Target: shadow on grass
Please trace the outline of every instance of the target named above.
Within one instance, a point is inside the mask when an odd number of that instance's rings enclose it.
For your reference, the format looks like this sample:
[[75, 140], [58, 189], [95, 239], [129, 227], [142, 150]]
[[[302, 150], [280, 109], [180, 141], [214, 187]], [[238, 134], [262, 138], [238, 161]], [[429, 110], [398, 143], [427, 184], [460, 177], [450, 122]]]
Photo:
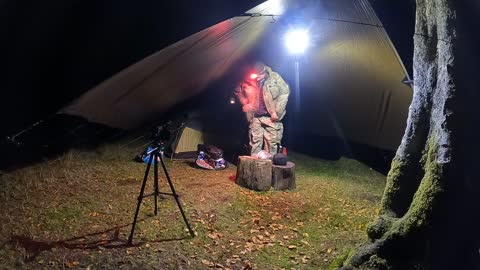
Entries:
[[186, 162], [185, 162], [189, 167], [197, 169], [204, 169], [202, 168], [201, 168], [197, 165], [195, 161], [188, 161]]
[[[135, 247], [141, 246], [147, 243], [157, 243], [179, 241], [189, 238], [188, 236], [174, 238], [162, 239], [150, 241], [143, 241], [129, 245], [127, 239], [120, 239], [120, 229], [130, 227], [132, 224], [125, 224], [102, 231], [57, 241], [38, 241], [26, 236], [13, 235], [10, 240], [3, 244], [2, 247], [5, 247], [6, 245], [19, 246], [25, 249], [28, 255], [26, 259], [27, 262], [32, 262], [42, 251], [49, 251], [54, 248], [78, 249], [83, 250], [87, 250], [99, 248], [111, 249]], [[110, 237], [106, 238], [103, 236], [108, 233], [113, 233]], [[88, 239], [93, 237], [101, 237], [101, 239], [94, 239], [87, 241]], [[138, 221], [145, 221], [143, 219]]]

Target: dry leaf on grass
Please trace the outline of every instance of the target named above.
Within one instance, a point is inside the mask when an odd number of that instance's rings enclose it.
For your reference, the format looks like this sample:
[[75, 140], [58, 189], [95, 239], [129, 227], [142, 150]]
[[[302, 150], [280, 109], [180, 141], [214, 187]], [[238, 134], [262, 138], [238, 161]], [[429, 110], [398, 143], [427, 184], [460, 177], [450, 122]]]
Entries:
[[73, 268], [78, 265], [79, 265], [79, 262], [77, 261], [68, 261], [70, 262], [66, 262], [65, 265], [66, 266], [69, 268]]
[[211, 232], [213, 233], [208, 233], [207, 236], [211, 239], [218, 239], [223, 237], [223, 234], [216, 232]]
[[275, 214], [270, 218], [274, 221], [283, 219], [282, 218], [282, 216], [277, 212], [275, 212]]
[[202, 264], [206, 265], [210, 267], [214, 267], [215, 265], [214, 263], [209, 261], [205, 259], [203, 259], [201, 260]]

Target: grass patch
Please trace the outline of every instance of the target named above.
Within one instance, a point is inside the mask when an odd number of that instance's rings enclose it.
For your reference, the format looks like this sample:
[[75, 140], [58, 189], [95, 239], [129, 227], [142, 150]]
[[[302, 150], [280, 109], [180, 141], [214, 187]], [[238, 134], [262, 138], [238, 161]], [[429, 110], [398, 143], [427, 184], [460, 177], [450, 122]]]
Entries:
[[[154, 217], [152, 197], [146, 198], [142, 205], [134, 239], [135, 247], [125, 246], [133, 216], [145, 166], [131, 161], [138, 150], [119, 145], [106, 146], [90, 152], [75, 150], [55, 159], [0, 176], [0, 224], [0, 241], [7, 244], [0, 249], [0, 260], [5, 268], [27, 269], [38, 268], [88, 268], [117, 269], [121, 267], [129, 269], [163, 267], [167, 269], [242, 269], [250, 267], [254, 269], [327, 269], [334, 259], [365, 239], [365, 225], [374, 218], [384, 185], [385, 177], [356, 161], [344, 158], [334, 161], [327, 161], [292, 153], [289, 158], [297, 164], [297, 189], [293, 191], [254, 192], [239, 187], [229, 179], [236, 171], [234, 165], [223, 171], [208, 171], [197, 169], [189, 162], [167, 160], [167, 166], [190, 222], [198, 236], [190, 238], [173, 198], [168, 197], [159, 201], [159, 213]], [[169, 192], [168, 187], [161, 174], [160, 191]], [[152, 192], [154, 181], [148, 180], [146, 193]]]
[[79, 225], [78, 220], [81, 216], [83, 211], [81, 209], [74, 207], [63, 207], [59, 209], [54, 209], [45, 213], [45, 228], [56, 233], [64, 232], [64, 229], [68, 226], [70, 227]]

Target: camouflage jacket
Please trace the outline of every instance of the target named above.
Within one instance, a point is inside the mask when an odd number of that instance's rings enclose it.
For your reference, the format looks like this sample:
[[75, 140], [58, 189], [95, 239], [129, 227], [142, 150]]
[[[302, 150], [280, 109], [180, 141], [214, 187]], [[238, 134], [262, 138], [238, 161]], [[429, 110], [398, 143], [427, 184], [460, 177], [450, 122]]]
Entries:
[[[266, 66], [267, 75], [263, 87], [263, 91], [266, 108], [271, 116], [274, 111], [279, 119], [276, 121], [281, 121], [284, 117], [286, 113], [286, 106], [288, 101], [290, 90], [288, 85], [279, 74], [273, 71], [270, 67]], [[246, 114], [248, 121], [253, 120], [253, 114], [259, 107], [259, 100], [258, 95], [260, 91], [256, 82], [252, 81], [243, 81], [235, 90], [235, 94], [243, 106], [243, 110]]]

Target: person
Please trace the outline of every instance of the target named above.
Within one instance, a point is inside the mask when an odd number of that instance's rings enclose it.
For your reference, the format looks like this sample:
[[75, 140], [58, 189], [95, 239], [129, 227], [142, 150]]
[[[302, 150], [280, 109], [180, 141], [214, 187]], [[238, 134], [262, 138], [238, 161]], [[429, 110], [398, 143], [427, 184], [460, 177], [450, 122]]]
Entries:
[[286, 107], [290, 92], [288, 85], [278, 73], [274, 72], [271, 68], [258, 61], [253, 67], [253, 72], [248, 79], [241, 82], [235, 90], [235, 94], [242, 105], [242, 109], [246, 116], [249, 123], [249, 137], [251, 149], [251, 155], [253, 156], [264, 150], [272, 155], [277, 154], [277, 148], [280, 144], [283, 136], [283, 127], [282, 120], [286, 113]]

